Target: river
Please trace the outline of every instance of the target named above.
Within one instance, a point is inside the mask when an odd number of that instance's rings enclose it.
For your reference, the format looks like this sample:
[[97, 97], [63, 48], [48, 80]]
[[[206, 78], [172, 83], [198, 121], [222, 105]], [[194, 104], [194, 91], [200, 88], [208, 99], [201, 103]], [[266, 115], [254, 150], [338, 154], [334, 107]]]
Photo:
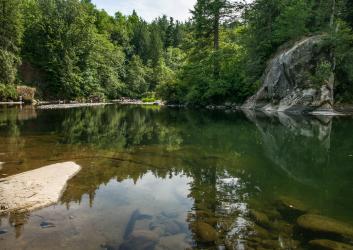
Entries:
[[0, 177], [9, 176], [59, 162], [74, 161], [82, 167], [81, 172], [69, 181], [67, 188], [58, 204], [26, 214], [10, 214], [0, 218], [0, 249], [210, 249], [305, 249], [309, 247], [309, 236], [297, 230], [296, 219], [300, 214], [314, 213], [353, 225], [353, 119], [349, 117], [307, 117], [253, 113], [193, 110], [150, 106], [146, 107], [111, 105], [107, 106], [61, 110], [36, 110], [30, 107], [0, 107], [0, 163]]

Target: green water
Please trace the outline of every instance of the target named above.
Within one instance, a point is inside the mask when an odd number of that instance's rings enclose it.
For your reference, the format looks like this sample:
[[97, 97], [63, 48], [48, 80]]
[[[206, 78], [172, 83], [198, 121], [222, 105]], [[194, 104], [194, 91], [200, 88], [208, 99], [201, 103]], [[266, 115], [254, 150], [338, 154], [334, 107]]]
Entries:
[[[5, 177], [59, 162], [73, 161], [82, 166], [81, 172], [69, 182], [66, 190], [59, 204], [26, 214], [14, 214], [3, 216], [0, 223], [0, 249], [226, 249], [305, 249], [309, 247], [303, 235], [295, 233], [295, 219], [286, 217], [278, 211], [278, 200], [290, 200], [303, 206], [306, 210], [342, 221], [353, 226], [353, 119], [349, 117], [333, 118], [271, 117], [260, 114], [235, 112], [231, 113], [151, 107], [112, 106], [101, 107], [42, 111], [26, 107], [0, 107], [0, 162], [5, 162], [0, 167], [0, 177]], [[265, 226], [252, 218], [251, 211], [257, 211], [268, 215], [270, 225]], [[43, 228], [39, 225], [44, 222], [52, 223], [55, 227]]]

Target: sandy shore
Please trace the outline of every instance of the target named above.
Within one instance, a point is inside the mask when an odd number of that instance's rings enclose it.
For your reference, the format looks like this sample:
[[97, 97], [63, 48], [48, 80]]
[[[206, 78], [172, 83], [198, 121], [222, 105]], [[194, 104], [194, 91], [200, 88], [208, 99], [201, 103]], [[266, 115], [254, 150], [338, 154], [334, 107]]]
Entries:
[[26, 212], [52, 205], [58, 202], [62, 195], [66, 187], [67, 181], [77, 174], [80, 171], [81, 167], [73, 162], [66, 162], [47, 166], [34, 170], [8, 177], [0, 180], [0, 214], [12, 212]]

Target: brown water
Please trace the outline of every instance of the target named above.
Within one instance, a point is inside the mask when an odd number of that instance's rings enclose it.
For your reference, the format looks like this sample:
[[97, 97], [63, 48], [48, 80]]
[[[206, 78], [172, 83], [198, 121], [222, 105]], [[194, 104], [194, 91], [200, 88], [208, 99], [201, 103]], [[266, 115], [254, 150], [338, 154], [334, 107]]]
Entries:
[[[71, 180], [59, 204], [27, 214], [14, 214], [3, 216], [0, 222], [0, 249], [243, 249], [310, 249], [308, 235], [298, 231], [295, 221], [297, 214], [282, 210], [283, 203], [299, 204], [308, 213], [320, 214], [353, 225], [353, 120], [349, 118], [312, 118], [283, 116], [278, 117], [250, 114], [183, 110], [153, 107], [113, 106], [61, 110], [41, 111], [26, 107], [0, 107], [0, 163], [0, 177], [5, 177], [59, 162], [73, 161], [82, 166], [81, 172]], [[267, 217], [265, 222], [253, 215], [258, 213]]]

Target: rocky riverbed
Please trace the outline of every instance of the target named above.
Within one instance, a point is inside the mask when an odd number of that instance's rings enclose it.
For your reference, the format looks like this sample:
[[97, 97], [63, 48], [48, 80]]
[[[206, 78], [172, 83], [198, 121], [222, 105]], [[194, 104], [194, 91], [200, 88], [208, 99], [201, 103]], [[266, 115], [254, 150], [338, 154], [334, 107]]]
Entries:
[[102, 249], [193, 249], [196, 240], [197, 246], [201, 246], [205, 249], [213, 249], [217, 246], [223, 249], [323, 249], [335, 250], [340, 249], [348, 250], [353, 249], [353, 226], [335, 219], [317, 214], [300, 201], [287, 197], [280, 197], [272, 204], [265, 208], [255, 207], [242, 214], [226, 215], [216, 214], [207, 209], [199, 209], [190, 214], [188, 228], [180, 219], [179, 214], [169, 213], [163, 213], [153, 216], [144, 214], [137, 210], [133, 212], [125, 230], [124, 241], [120, 246], [107, 243], [102, 244]]

